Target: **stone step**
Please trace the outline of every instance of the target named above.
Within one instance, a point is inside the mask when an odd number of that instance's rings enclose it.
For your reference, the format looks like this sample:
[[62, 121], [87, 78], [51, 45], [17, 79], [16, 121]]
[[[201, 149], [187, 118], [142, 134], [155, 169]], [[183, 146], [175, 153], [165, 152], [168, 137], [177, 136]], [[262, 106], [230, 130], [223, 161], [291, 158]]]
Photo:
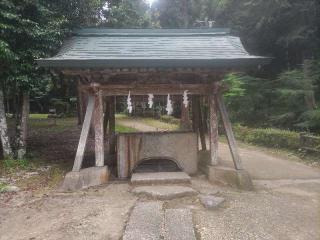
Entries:
[[162, 239], [162, 226], [164, 217], [163, 206], [163, 202], [139, 202], [134, 208], [132, 212], [128, 222], [123, 236], [123, 240], [158, 240]]
[[191, 178], [186, 173], [182, 172], [157, 172], [153, 173], [136, 173], [132, 174], [131, 181], [132, 185], [141, 185], [166, 184], [188, 184], [191, 182]]
[[197, 195], [199, 193], [193, 189], [189, 187], [184, 186], [168, 185], [155, 185], [153, 186], [140, 186], [136, 187], [131, 191], [136, 195], [148, 197], [153, 199], [164, 200], [171, 200], [171, 199], [184, 197]]
[[163, 234], [164, 240], [196, 240], [193, 224], [192, 217], [192, 213], [190, 209], [167, 209], [165, 211], [164, 230]]

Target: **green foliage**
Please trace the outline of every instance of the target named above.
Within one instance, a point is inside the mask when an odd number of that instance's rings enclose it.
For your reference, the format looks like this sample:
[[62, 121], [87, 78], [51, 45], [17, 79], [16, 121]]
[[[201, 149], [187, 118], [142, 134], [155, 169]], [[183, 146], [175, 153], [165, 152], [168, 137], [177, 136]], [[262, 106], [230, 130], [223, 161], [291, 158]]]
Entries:
[[245, 89], [243, 88], [244, 82], [241, 78], [242, 77], [234, 73], [230, 73], [232, 74], [228, 74], [223, 80], [223, 83], [228, 87], [228, 91], [226, 92], [224, 96], [227, 98], [238, 97], [244, 96], [245, 94]]
[[18, 159], [5, 159], [3, 162], [3, 166], [5, 171], [8, 172], [13, 172], [17, 170], [25, 170], [29, 168], [30, 166], [30, 161], [29, 163], [28, 159], [22, 159], [16, 160]]
[[8, 184], [0, 182], [0, 193], [5, 192], [7, 190]]
[[150, 14], [148, 11], [148, 6], [145, 1], [141, 0], [124, 0], [110, 5], [102, 12], [106, 19], [103, 24], [109, 27], [118, 28], [147, 28], [151, 26], [151, 21]]
[[276, 148], [280, 148], [294, 150], [298, 150], [300, 147], [300, 137], [299, 133], [291, 131], [271, 128], [264, 128], [266, 129], [261, 128], [255, 129], [246, 127], [239, 125], [234, 126], [234, 130], [236, 138], [244, 142], [252, 144], [257, 145]]

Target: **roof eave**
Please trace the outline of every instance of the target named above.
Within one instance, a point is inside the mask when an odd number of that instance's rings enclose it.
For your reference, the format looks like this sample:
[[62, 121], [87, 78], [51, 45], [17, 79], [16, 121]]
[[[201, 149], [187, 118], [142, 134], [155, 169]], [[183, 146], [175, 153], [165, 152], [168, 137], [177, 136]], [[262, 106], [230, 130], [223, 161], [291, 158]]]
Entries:
[[271, 58], [261, 57], [254, 57], [250, 58], [244, 58], [222, 59], [89, 59], [82, 59], [84, 60], [76, 59], [54, 59], [50, 58], [46, 59], [42, 59], [36, 60], [40, 67], [59, 68], [230, 68], [237, 69], [250, 68], [254, 68], [259, 66], [268, 64], [271, 60]]

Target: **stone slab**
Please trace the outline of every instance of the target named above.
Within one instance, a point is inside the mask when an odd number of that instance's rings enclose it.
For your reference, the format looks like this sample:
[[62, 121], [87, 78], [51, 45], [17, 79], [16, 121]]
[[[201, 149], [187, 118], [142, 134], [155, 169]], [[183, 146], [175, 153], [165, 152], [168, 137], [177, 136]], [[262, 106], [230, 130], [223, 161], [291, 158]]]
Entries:
[[233, 168], [230, 168], [218, 166], [208, 166], [208, 177], [209, 181], [214, 183], [217, 182], [222, 182], [238, 188], [244, 190], [253, 190], [253, 185], [250, 176], [247, 171], [243, 170], [237, 170]]
[[165, 158], [166, 159], [173, 160], [179, 167], [183, 171], [189, 174], [194, 174], [198, 171], [197, 154], [198, 146], [197, 134], [193, 132], [171, 132], [166, 131], [162, 132], [154, 132], [132, 133], [119, 133], [117, 139], [118, 150], [117, 154], [118, 168], [118, 174], [119, 178], [128, 178], [135, 167], [142, 161], [147, 161], [153, 159]]
[[212, 209], [219, 207], [225, 200], [225, 199], [221, 197], [217, 197], [212, 195], [200, 195], [199, 197], [200, 201], [204, 206], [205, 208]]
[[197, 191], [189, 187], [181, 186], [166, 186], [157, 185], [153, 186], [142, 186], [136, 187], [131, 191], [135, 194], [144, 196], [155, 199], [164, 200], [171, 200], [171, 199], [184, 197], [197, 195]]
[[96, 186], [107, 183], [109, 179], [109, 171], [107, 166], [102, 166], [104, 167], [96, 167], [86, 168], [81, 170], [77, 172], [77, 171], [68, 172], [65, 177], [62, 187], [63, 192], [64, 191], [73, 191], [77, 190], [94, 186]]
[[193, 224], [192, 217], [192, 213], [190, 209], [166, 209], [165, 212], [164, 231], [163, 235], [165, 240], [196, 240]]
[[164, 217], [164, 213], [162, 209], [164, 204], [161, 202], [139, 202], [134, 208], [132, 212], [128, 222], [123, 236], [123, 240], [158, 240], [162, 239], [162, 226]]
[[179, 184], [183, 183], [188, 184], [191, 182], [191, 178], [186, 173], [182, 172], [158, 172], [154, 173], [136, 173], [132, 174], [131, 181], [132, 185], [136, 185], [151, 184], [149, 185], [156, 184]]

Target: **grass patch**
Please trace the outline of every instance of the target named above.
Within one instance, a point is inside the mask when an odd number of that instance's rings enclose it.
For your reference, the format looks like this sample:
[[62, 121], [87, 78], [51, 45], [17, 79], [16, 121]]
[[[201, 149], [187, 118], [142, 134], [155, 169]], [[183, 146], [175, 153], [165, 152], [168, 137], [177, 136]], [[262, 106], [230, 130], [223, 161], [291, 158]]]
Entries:
[[48, 114], [29, 114], [29, 119], [48, 119]]
[[135, 132], [138, 131], [134, 128], [123, 126], [119, 124], [116, 124], [115, 129], [116, 132], [119, 133], [126, 133]]
[[30, 168], [31, 167], [30, 163], [28, 159], [23, 159], [19, 160], [15, 159], [5, 159], [2, 164], [5, 172], [13, 172], [19, 170], [26, 170]]
[[34, 129], [49, 132], [61, 132], [65, 130], [76, 126], [77, 125], [77, 121], [76, 118], [65, 118], [51, 119], [47, 119], [35, 118], [33, 119], [29, 119], [29, 124], [32, 129]]
[[179, 130], [179, 125], [177, 124], [163, 122], [156, 119], [150, 118], [141, 118], [143, 119], [139, 119], [139, 120], [148, 125], [159, 129], [173, 131]]
[[4, 183], [0, 182], [0, 193], [5, 192], [8, 186], [6, 183]]

